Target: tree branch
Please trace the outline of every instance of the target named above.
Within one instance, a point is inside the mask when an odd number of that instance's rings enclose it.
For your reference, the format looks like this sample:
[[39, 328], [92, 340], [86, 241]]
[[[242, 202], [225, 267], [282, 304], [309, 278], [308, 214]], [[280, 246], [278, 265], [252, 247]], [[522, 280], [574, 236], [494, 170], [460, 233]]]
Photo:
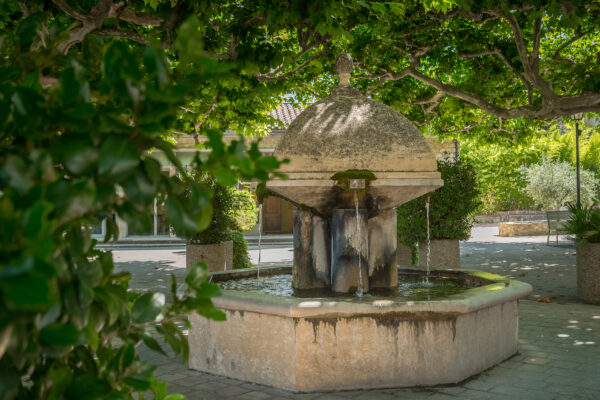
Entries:
[[[286, 66], [283, 64], [266, 74], [254, 73], [254, 76], [261, 82], [278, 81], [286, 78], [294, 74], [308, 65], [311, 61], [326, 55], [329, 53], [329, 46], [327, 43], [320, 52], [314, 54], [307, 59], [303, 62], [291, 70], [285, 73], [278, 75]], [[304, 50], [298, 53], [297, 57], [300, 57], [300, 54], [305, 54], [308, 50]], [[314, 44], [315, 48], [318, 44]]]
[[174, 40], [173, 35], [173, 30], [177, 21], [179, 18], [182, 6], [182, 0], [178, 0], [167, 20], [164, 25], [164, 29], [166, 33], [166, 40], [162, 47], [169, 47], [173, 44]]
[[[67, 54], [71, 46], [82, 41], [85, 37], [88, 34], [99, 28], [110, 13], [115, 11], [112, 0], [99, 0], [92, 8], [89, 14], [86, 15], [76, 12], [67, 5], [68, 12], [63, 9], [68, 14], [72, 12], [84, 19], [79, 20], [81, 24], [69, 30], [69, 37], [58, 45], [57, 48], [62, 54]], [[64, 3], [60, 0], [56, 0], [60, 3]], [[58, 3], [58, 6], [62, 8]]]
[[542, 32], [541, 24], [542, 20], [541, 17], [537, 17], [534, 23], [534, 37], [532, 47], [532, 53], [530, 59], [530, 63], [533, 70], [537, 73], [539, 73], [539, 54]]
[[462, 58], [468, 59], [488, 55], [494, 55], [498, 56], [507, 67], [521, 80], [527, 91], [528, 95], [528, 100], [529, 104], [533, 104], [533, 90], [532, 83], [526, 79], [526, 78], [508, 59], [504, 54], [500, 48], [492, 48], [494, 49], [473, 53], [459, 53], [458, 56]]
[[558, 59], [558, 58], [560, 54], [564, 49], [585, 36], [588, 34], [593, 32], [593, 31], [598, 28], [594, 27], [584, 31], [580, 32], [565, 42], [560, 45], [555, 51], [552, 57], [554, 59]]
[[196, 144], [200, 142], [199, 140], [200, 130], [204, 125], [208, 119], [210, 115], [215, 109], [218, 103], [221, 93], [217, 93], [213, 101], [210, 105], [207, 111], [203, 114], [201, 119], [194, 125], [194, 130], [193, 137]]
[[93, 31], [92, 33], [98, 36], [103, 37], [118, 37], [136, 42], [145, 45], [149, 45], [150, 42], [135, 32], [119, 30], [102, 29], [102, 30]]
[[[538, 68], [539, 54], [539, 46], [541, 38], [541, 18], [536, 19], [534, 30], [535, 31], [532, 55], [531, 59], [528, 54], [521, 29], [518, 22], [515, 17], [511, 12], [492, 11], [501, 16], [508, 21], [513, 32], [515, 44], [524, 69], [524, 75], [533, 85], [542, 91], [543, 95], [543, 101], [553, 101], [557, 94], [553, 91], [551, 83], [545, 80], [540, 76]], [[532, 59], [535, 55], [535, 60]]]
[[87, 19], [87, 15], [84, 14], [74, 9], [68, 4], [66, 0], [52, 0], [55, 5], [68, 15], [75, 19], [79, 21], [84, 21]]
[[120, 12], [117, 17], [121, 20], [137, 25], [153, 26], [156, 27], [161, 25], [163, 21], [163, 18], [159, 16], [152, 16], [147, 14], [135, 12], [135, 11], [128, 7], [124, 7]]

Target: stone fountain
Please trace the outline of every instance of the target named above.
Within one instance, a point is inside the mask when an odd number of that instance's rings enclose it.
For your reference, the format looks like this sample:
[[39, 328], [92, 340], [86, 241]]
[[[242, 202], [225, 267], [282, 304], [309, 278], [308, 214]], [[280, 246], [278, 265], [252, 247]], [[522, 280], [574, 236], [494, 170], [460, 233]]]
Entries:
[[330, 288], [335, 292], [347, 292], [353, 290], [368, 292], [370, 287], [391, 288], [397, 286], [396, 237], [396, 216], [395, 207], [434, 190], [443, 185], [434, 155], [419, 130], [406, 118], [386, 105], [368, 98], [350, 85], [349, 78], [352, 71], [352, 60], [348, 54], [339, 57], [336, 66], [341, 84], [329, 96], [306, 109], [291, 124], [275, 150], [275, 156], [291, 160], [280, 169], [289, 179], [274, 179], [268, 183], [268, 189], [298, 206], [294, 218], [294, 288], [299, 290], [321, 288]]
[[[393, 291], [399, 285], [396, 258], [396, 206], [434, 190], [443, 184], [437, 171], [435, 158], [421, 133], [404, 117], [392, 109], [363, 95], [348, 84], [353, 62], [348, 55], [342, 55], [336, 64], [341, 84], [326, 98], [309, 107], [290, 125], [274, 153], [291, 161], [281, 169], [289, 179], [274, 179], [268, 183], [268, 189], [298, 206], [294, 218], [294, 263], [291, 271], [287, 267], [261, 268], [260, 277], [292, 272], [292, 286], [297, 294], [315, 291], [331, 293], [308, 298], [230, 290], [213, 302], [227, 313], [227, 322], [215, 322], [190, 314], [190, 368], [238, 379], [299, 391], [307, 391], [433, 385], [459, 382], [492, 366], [516, 353], [518, 340], [518, 298], [528, 295], [533, 288], [527, 284], [476, 271], [433, 271], [433, 275], [446, 274], [471, 283], [473, 287], [459, 294], [431, 301], [413, 301], [370, 294], [378, 290]], [[257, 275], [255, 270], [213, 273], [213, 281], [229, 281]]]

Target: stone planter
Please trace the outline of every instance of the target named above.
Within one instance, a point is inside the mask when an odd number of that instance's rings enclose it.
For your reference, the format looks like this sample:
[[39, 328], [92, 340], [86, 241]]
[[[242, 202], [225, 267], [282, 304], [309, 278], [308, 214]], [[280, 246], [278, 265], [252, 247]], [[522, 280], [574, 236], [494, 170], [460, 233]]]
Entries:
[[186, 244], [186, 267], [189, 271], [190, 267], [196, 263], [204, 261], [207, 265], [209, 272], [231, 270], [233, 265], [233, 240], [215, 244]]
[[[437, 239], [431, 240], [430, 261], [430, 266], [434, 268], [440, 268], [453, 269], [460, 268], [460, 252], [459, 241], [455, 239]], [[427, 253], [427, 242], [419, 242], [419, 267], [426, 267]]]
[[600, 303], [600, 243], [587, 243], [585, 244], [576, 244], [576, 251], [577, 279], [577, 297], [583, 301], [591, 303]]

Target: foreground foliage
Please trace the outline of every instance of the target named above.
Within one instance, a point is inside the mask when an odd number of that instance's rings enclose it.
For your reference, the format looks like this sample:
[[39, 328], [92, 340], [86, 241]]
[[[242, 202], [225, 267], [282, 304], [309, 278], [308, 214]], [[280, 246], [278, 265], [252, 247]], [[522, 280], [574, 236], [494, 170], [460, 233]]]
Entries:
[[[179, 176], [165, 176], [153, 152], [161, 151], [178, 171], [184, 171], [171, 142], [164, 136], [179, 124], [181, 110], [197, 90], [197, 83], [231, 78], [228, 65], [218, 65], [198, 51], [202, 39], [184, 22], [170, 54], [155, 46], [131, 46], [121, 41], [88, 36], [67, 52], [59, 51], [65, 39], [62, 29], [70, 25], [70, 18], [34, 4], [9, 10], [15, 14], [3, 22], [4, 34], [0, 49], [0, 268], [0, 399], [131, 399], [151, 390], [155, 399], [183, 398], [167, 395], [167, 386], [153, 377], [154, 367], [141, 360], [136, 347], [142, 343], [154, 351], [165, 353], [165, 347], [187, 359], [187, 341], [182, 329], [188, 324], [184, 316], [192, 310], [208, 318], [223, 319], [225, 314], [214, 308], [210, 298], [219, 294], [218, 287], [208, 281], [204, 267], [195, 265], [182, 283], [171, 282], [169, 303], [164, 293], [136, 293], [128, 290], [129, 273], [115, 271], [111, 253], [96, 250], [90, 227], [106, 220], [107, 240], [118, 238], [118, 229], [112, 215], [117, 214], [133, 227], [144, 224], [156, 198], [166, 204], [169, 223], [181, 237], [188, 237], [208, 226], [212, 218], [212, 193], [209, 187]], [[262, 157], [256, 145], [249, 148], [240, 140], [225, 146], [218, 130], [202, 130], [209, 138], [210, 155], [201, 159], [197, 153], [191, 166], [214, 175], [223, 185], [241, 178], [263, 180], [280, 164], [271, 157]], [[182, 196], [187, 185], [191, 196]]]

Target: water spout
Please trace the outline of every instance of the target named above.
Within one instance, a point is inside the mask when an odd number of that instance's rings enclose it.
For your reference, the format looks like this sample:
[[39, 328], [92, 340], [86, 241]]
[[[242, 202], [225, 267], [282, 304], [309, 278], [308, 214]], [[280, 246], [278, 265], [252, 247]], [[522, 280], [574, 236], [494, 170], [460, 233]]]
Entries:
[[426, 279], [427, 281], [430, 274], [431, 252], [430, 228], [429, 208], [430, 202], [430, 197], [428, 194], [426, 197], [426, 201], [425, 205], [426, 209], [426, 214], [427, 236], [427, 242], [426, 265]]
[[260, 278], [260, 274], [261, 254], [261, 250], [262, 230], [262, 203], [259, 204], [258, 225], [259, 236], [258, 241], [258, 255], [257, 274], [257, 278]]
[[356, 293], [358, 297], [362, 297], [364, 292], [362, 278], [361, 254], [362, 253], [361, 242], [360, 226], [359, 219], [359, 204], [357, 192], [356, 190], [354, 193], [355, 206], [356, 218], [356, 225], [357, 233], [356, 231], [357, 243], [358, 260], [359, 280], [359, 287]]

